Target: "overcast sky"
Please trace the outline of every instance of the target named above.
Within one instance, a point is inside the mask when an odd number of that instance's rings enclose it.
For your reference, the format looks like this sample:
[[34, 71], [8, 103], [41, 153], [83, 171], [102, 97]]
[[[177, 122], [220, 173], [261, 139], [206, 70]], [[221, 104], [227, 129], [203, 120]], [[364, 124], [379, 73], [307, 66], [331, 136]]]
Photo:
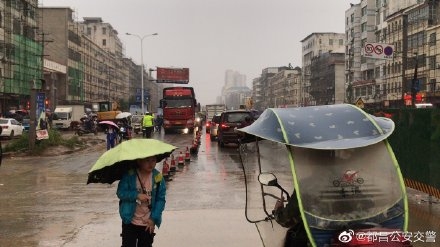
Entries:
[[[102, 17], [104, 22], [110, 23], [119, 33], [125, 47], [126, 56], [140, 63], [140, 39], [124, 35], [126, 32], [142, 35], [158, 32], [158, 36], [149, 37], [144, 40], [144, 62], [147, 67], [190, 67], [190, 86], [194, 86], [197, 97], [202, 104], [214, 103], [216, 96], [220, 95], [224, 80], [224, 74], [227, 69], [233, 69], [247, 76], [247, 84], [251, 89], [252, 79], [260, 75], [263, 68], [273, 66], [285, 66], [290, 63], [294, 66], [301, 66], [301, 40], [312, 32], [337, 32], [344, 33], [344, 13], [350, 6], [350, 1], [346, 0], [40, 0], [39, 4], [46, 7], [57, 6], [68, 6], [74, 10], [79, 21], [84, 17]], [[354, 4], [359, 0], [353, 0]]]

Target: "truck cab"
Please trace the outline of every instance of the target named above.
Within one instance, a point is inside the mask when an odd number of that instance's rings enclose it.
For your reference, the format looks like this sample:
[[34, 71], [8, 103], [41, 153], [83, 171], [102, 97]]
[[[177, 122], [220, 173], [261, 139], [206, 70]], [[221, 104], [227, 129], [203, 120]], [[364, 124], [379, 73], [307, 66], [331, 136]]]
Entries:
[[192, 133], [195, 127], [195, 120], [196, 110], [198, 105], [194, 95], [194, 90], [190, 87], [172, 87], [168, 88], [164, 88], [163, 97], [164, 97], [160, 102], [163, 114], [163, 127], [166, 134], [171, 130], [186, 130], [190, 133]]
[[85, 113], [83, 105], [60, 105], [55, 108], [54, 112], [53, 123], [53, 127], [59, 129], [71, 129], [75, 126], [79, 124], [81, 119]]

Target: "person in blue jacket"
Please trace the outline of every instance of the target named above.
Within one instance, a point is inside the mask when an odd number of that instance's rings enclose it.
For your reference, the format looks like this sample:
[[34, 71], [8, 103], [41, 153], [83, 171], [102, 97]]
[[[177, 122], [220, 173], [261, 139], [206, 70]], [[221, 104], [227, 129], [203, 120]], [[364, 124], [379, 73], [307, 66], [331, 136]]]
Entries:
[[119, 211], [122, 222], [122, 247], [151, 247], [153, 242], [155, 226], [160, 227], [162, 219], [162, 214], [166, 202], [165, 198], [166, 192], [165, 182], [161, 173], [155, 169], [157, 158], [154, 156], [133, 161], [137, 163], [137, 168], [129, 170], [122, 178], [118, 184], [117, 195], [120, 200], [119, 205]]

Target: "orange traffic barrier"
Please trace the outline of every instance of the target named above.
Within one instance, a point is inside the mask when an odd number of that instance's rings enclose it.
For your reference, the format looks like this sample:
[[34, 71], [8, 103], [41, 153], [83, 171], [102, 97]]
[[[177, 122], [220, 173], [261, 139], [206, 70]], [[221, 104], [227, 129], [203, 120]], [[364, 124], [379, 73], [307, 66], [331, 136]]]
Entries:
[[178, 165], [179, 165], [183, 166], [184, 164], [184, 156], [181, 150], [178, 158]]
[[171, 159], [170, 164], [170, 170], [172, 176], [175, 171], [176, 173], [177, 168], [176, 167], [176, 161], [173, 154], [171, 154], [170, 159]]
[[164, 178], [164, 179], [168, 181], [169, 179], [169, 172], [170, 168], [168, 163], [166, 158], [163, 163], [162, 174]]
[[186, 147], [185, 156], [185, 162], [190, 162], [190, 154], [189, 149], [190, 148]]

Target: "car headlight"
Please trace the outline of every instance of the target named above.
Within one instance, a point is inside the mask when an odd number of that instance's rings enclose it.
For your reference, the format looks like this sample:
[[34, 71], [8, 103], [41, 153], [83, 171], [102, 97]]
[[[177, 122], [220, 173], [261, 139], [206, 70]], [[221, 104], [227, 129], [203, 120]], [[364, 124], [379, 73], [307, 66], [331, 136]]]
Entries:
[[201, 120], [200, 116], [199, 118], [198, 116], [196, 119], [197, 122], [200, 122]]

